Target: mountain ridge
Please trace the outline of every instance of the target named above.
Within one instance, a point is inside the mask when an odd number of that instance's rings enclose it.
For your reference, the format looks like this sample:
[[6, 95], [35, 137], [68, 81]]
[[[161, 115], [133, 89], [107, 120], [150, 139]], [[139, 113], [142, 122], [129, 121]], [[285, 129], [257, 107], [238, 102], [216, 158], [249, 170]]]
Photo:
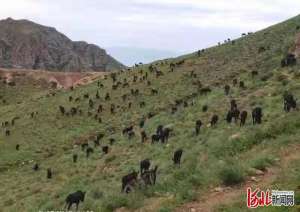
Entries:
[[0, 21], [0, 67], [7, 68], [44, 69], [42, 70], [57, 71], [107, 71], [124, 68], [125, 66], [106, 53], [106, 51], [94, 44], [90, 44], [84, 41], [73, 41], [53, 27], [44, 26], [25, 19], [19, 20], [15, 20], [11, 18], [8, 18]]

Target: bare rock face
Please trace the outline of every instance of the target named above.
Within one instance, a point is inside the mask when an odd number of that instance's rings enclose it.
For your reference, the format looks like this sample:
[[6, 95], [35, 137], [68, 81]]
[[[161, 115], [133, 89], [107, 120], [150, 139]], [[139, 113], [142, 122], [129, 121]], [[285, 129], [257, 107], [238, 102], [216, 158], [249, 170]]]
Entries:
[[106, 51], [95, 45], [84, 42], [74, 42], [54, 28], [44, 26], [25, 20], [14, 20], [9, 18], [0, 21], [0, 67], [7, 68], [40, 69], [54, 71], [107, 71], [124, 68], [124, 66], [106, 53]]
[[296, 37], [295, 48], [295, 53], [296, 57], [300, 57], [300, 33], [299, 34], [298, 33]]

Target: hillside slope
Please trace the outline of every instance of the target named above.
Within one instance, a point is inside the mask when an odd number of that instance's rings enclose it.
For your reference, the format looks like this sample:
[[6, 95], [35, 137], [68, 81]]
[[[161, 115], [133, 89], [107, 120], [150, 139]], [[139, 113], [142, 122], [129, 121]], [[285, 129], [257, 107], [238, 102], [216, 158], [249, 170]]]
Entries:
[[12, 68], [35, 69], [63, 71], [104, 71], [121, 69], [125, 67], [109, 55], [107, 55], [105, 50], [98, 47], [98, 46], [81, 41], [74, 42], [61, 33], [57, 31], [53, 28], [40, 25], [27, 20], [14, 20], [10, 18], [0, 21], [0, 67], [5, 68]]
[[[258, 170], [265, 172], [274, 167], [284, 170], [285, 175], [276, 175], [269, 188], [296, 191], [296, 201], [299, 205], [300, 160], [291, 157], [289, 166], [282, 166], [283, 156], [282, 151], [287, 151], [293, 146], [299, 146], [300, 132], [300, 118], [298, 109], [287, 113], [283, 111], [283, 93], [288, 92], [299, 98], [300, 94], [300, 68], [298, 64], [281, 67], [282, 59], [295, 50], [295, 41], [299, 33], [300, 15], [280, 24], [220, 46], [211, 48], [175, 59], [166, 60], [135, 68], [128, 72], [117, 72], [97, 82], [70, 90], [37, 90], [27, 85], [31, 95], [26, 97], [17, 105], [14, 98], [20, 98], [17, 87], [1, 86], [3, 94], [0, 113], [1, 122], [8, 121], [7, 126], [3, 126], [0, 138], [0, 208], [4, 211], [23, 211], [56, 210], [63, 209], [67, 195], [78, 190], [87, 191], [84, 203], [80, 204], [80, 210], [107, 211], [171, 211], [188, 201], [197, 201], [198, 197], [205, 195], [213, 188], [225, 185], [231, 187], [237, 186], [246, 181]], [[137, 188], [129, 194], [121, 193], [121, 178], [133, 170], [139, 170], [140, 160], [150, 158], [153, 167], [158, 164], [157, 181], [155, 186]], [[225, 119], [232, 99], [236, 100], [239, 110], [249, 112], [245, 126], [240, 127], [238, 123], [226, 123]], [[172, 129], [168, 142], [151, 144], [151, 138], [159, 124]], [[236, 202], [214, 209], [222, 211], [246, 211], [245, 199], [241, 199]], [[251, 112], [256, 107], [261, 107], [263, 111], [262, 124], [252, 125]], [[172, 164], [173, 153], [180, 148], [184, 150], [180, 167]], [[95, 150], [88, 158], [82, 148], [81, 144], [87, 144]], [[131, 139], [122, 133], [123, 129], [132, 125], [134, 134]], [[199, 135], [195, 135], [195, 122], [200, 119], [203, 123]], [[210, 126], [212, 115], [218, 115], [219, 119], [215, 126]], [[140, 134], [144, 130], [149, 138], [142, 144]], [[93, 144], [97, 136], [104, 135], [98, 147]], [[46, 179], [48, 168], [52, 170], [52, 179]], [[229, 95], [225, 95], [224, 88], [226, 84], [230, 86]], [[74, 154], [78, 154], [78, 162], [74, 164], [72, 160]], [[40, 169], [34, 172], [32, 168], [35, 163], [39, 164]], [[101, 149], [108, 145], [108, 154], [104, 154]], [[59, 109], [62, 105], [66, 111], [64, 116]], [[77, 114], [71, 115], [71, 108], [76, 108]], [[145, 120], [145, 126], [140, 127], [140, 120]], [[272, 208], [271, 211], [280, 211], [280, 208]], [[238, 85], [232, 85], [235, 78]], [[8, 129], [11, 135], [4, 135]], [[296, 211], [297, 207], [286, 210]], [[103, 106], [103, 111], [99, 110], [99, 105]], [[207, 111], [202, 109], [206, 105]], [[14, 119], [14, 126], [10, 123]], [[109, 94], [110, 98], [105, 98]]]

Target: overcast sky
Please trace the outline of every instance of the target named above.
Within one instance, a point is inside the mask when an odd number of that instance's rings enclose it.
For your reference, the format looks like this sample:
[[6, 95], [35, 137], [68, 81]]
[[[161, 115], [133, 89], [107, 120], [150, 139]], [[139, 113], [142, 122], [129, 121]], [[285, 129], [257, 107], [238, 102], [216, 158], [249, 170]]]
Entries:
[[256, 31], [294, 16], [300, 14], [300, 0], [294, 0], [182, 0], [56, 0], [0, 0], [0, 18], [29, 19], [44, 25], [52, 26], [74, 40], [84, 40], [90, 43], [94, 43], [102, 47], [110, 49], [112, 47], [124, 47], [161, 50], [175, 53], [188, 52], [213, 45], [229, 37], [232, 38], [239, 36], [242, 32]]

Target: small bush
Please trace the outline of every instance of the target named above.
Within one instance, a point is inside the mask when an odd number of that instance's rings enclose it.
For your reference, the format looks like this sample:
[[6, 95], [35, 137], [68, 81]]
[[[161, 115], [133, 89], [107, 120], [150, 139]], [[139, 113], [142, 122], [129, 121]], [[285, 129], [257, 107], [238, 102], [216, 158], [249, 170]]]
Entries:
[[109, 211], [113, 211], [118, 208], [125, 207], [129, 205], [128, 203], [128, 199], [124, 196], [123, 195], [120, 195], [116, 196], [111, 196], [106, 198], [103, 204], [104, 208]]
[[98, 199], [102, 198], [103, 196], [103, 192], [102, 192], [98, 190], [94, 190], [92, 193], [92, 198], [97, 200]]
[[300, 194], [298, 193], [296, 193], [295, 196], [295, 205], [300, 205]]
[[136, 191], [129, 194], [128, 197], [128, 208], [133, 209], [137, 209], [143, 206], [144, 202], [144, 199], [145, 197], [142, 191], [140, 190], [136, 190]]
[[279, 74], [277, 77], [277, 81], [281, 82], [289, 79], [288, 78], [287, 76], [283, 74]]
[[163, 207], [159, 209], [159, 212], [171, 212], [172, 210], [170, 208], [166, 207]]
[[220, 171], [220, 177], [224, 185], [229, 186], [230, 186], [234, 185], [239, 184], [244, 181], [244, 175], [240, 167], [231, 165], [227, 167], [226, 167]]
[[116, 155], [114, 155], [107, 157], [105, 160], [105, 162], [106, 164], [111, 162], [115, 160], [117, 158]]
[[285, 86], [289, 84], [289, 80], [283, 80], [282, 83], [283, 86]]
[[[97, 202], [91, 199], [87, 198], [82, 205], [79, 205], [79, 209], [81, 209], [83, 211], [93, 211], [97, 209], [98, 208], [97, 206]], [[72, 209], [76, 208], [75, 207], [74, 205]]]
[[179, 201], [188, 202], [196, 200], [196, 197], [197, 195], [195, 191], [191, 189], [185, 189], [181, 190], [178, 194], [178, 198], [181, 200]]
[[295, 72], [294, 74], [294, 78], [295, 78], [299, 79], [300, 77], [300, 72]]
[[268, 157], [261, 157], [263, 158], [259, 158], [255, 160], [254, 161], [252, 167], [259, 170], [264, 171], [266, 171], [266, 168], [273, 164], [274, 164], [274, 160]]
[[13, 199], [9, 199], [4, 202], [4, 206], [10, 206], [14, 204], [14, 200]]
[[266, 81], [272, 78], [273, 77], [273, 73], [271, 72], [268, 73], [263, 75], [261, 78], [262, 81]]

